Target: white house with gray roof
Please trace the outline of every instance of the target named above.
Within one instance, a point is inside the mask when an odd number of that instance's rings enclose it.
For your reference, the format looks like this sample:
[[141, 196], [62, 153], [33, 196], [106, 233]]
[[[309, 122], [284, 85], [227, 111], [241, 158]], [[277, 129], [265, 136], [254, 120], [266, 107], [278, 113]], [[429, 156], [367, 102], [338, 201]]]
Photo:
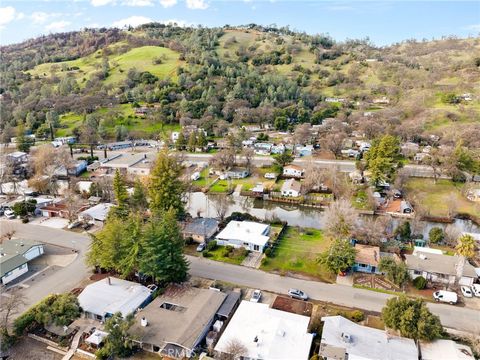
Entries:
[[321, 318], [324, 323], [319, 353], [320, 359], [333, 360], [418, 360], [418, 350], [415, 344], [414, 340], [406, 338], [390, 335], [385, 331], [360, 325], [349, 320], [341, 316], [329, 316]]
[[44, 252], [43, 244], [31, 241], [20, 239], [4, 240], [0, 245], [0, 271], [1, 283], [5, 285], [16, 279], [22, 275], [28, 272], [28, 262], [33, 259], [42, 255]]
[[[414, 279], [422, 275], [427, 281], [441, 283], [447, 285], [452, 285], [455, 283], [457, 272], [457, 268], [461, 260], [459, 256], [451, 256], [442, 254], [427, 248], [423, 248], [415, 247], [413, 254], [405, 256], [406, 260], [405, 261], [411, 277]], [[477, 277], [474, 267], [467, 261], [466, 262], [463, 270], [463, 274], [459, 280], [459, 284], [471, 286]]]

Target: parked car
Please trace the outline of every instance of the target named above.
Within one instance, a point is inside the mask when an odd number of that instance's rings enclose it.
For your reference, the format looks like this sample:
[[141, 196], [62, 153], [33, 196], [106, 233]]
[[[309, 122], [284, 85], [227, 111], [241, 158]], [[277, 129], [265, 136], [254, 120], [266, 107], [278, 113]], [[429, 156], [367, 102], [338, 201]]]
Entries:
[[274, 179], [276, 178], [276, 174], [274, 173], [267, 173], [263, 176], [267, 179]]
[[470, 287], [468, 286], [461, 286], [460, 288], [462, 293], [464, 297], [468, 297], [469, 298], [473, 297], [473, 293]]
[[251, 303], [252, 302], [258, 303], [260, 300], [262, 296], [262, 294], [260, 290], [254, 290], [250, 299]]
[[13, 210], [7, 209], [9, 210], [5, 210], [4, 214], [7, 219], [15, 219], [15, 214]]
[[307, 299], [308, 301], [308, 295], [304, 292], [300, 290], [291, 288], [293, 289], [291, 289], [288, 290], [288, 295], [292, 298], [293, 298], [306, 301]]
[[68, 224], [67, 228], [70, 229], [72, 229], [82, 224], [81, 223], [80, 221], [73, 221], [75, 222], [70, 222], [72, 223]]
[[480, 297], [480, 284], [473, 284], [471, 288], [472, 288], [472, 291], [475, 297]]
[[205, 250], [206, 246], [206, 243], [201, 243], [197, 246], [196, 250], [197, 252], [201, 252]]
[[201, 176], [200, 172], [194, 172], [191, 176], [191, 180], [194, 181], [199, 180]]
[[449, 291], [441, 290], [433, 293], [433, 296], [436, 302], [445, 302], [451, 304], [455, 304], [458, 302], [458, 298], [457, 293]]

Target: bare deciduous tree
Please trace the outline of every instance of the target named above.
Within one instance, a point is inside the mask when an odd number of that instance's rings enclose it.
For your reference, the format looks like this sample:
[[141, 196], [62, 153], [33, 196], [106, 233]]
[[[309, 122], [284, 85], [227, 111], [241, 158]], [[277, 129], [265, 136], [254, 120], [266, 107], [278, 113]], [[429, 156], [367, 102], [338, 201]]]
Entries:
[[229, 168], [235, 164], [235, 153], [233, 149], [222, 149], [213, 156], [210, 160], [210, 165], [214, 167], [218, 167], [223, 170], [225, 170]]
[[225, 349], [222, 353], [220, 357], [221, 360], [236, 360], [240, 359], [244, 356], [248, 355], [248, 351], [247, 347], [239, 340], [237, 339], [233, 339], [228, 341], [228, 343]]
[[305, 172], [305, 177], [302, 183], [302, 191], [306, 193], [311, 191], [320, 189], [324, 184], [328, 177], [327, 172], [323, 169], [320, 168], [312, 162], [309, 162], [306, 167]]
[[229, 196], [225, 195], [217, 195], [210, 198], [213, 203], [213, 206], [216, 212], [217, 216], [218, 217], [223, 221], [228, 210], [232, 202]]
[[356, 230], [358, 226], [359, 218], [358, 212], [354, 209], [349, 200], [345, 199], [340, 199], [331, 203], [325, 211], [324, 220], [325, 218], [325, 230], [328, 235], [334, 238], [346, 239], [352, 235]]
[[242, 150], [242, 154], [245, 160], [245, 165], [248, 171], [251, 171], [252, 165], [252, 161], [254, 157], [255, 154], [253, 149], [251, 148], [245, 148], [243, 149]]

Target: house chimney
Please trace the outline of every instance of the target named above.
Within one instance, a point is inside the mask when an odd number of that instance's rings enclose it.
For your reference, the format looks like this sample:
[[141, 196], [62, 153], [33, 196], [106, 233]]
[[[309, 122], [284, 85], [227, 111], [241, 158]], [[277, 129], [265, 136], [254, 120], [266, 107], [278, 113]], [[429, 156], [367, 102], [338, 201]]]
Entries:
[[106, 280], [107, 280], [107, 284], [110, 285], [111, 285], [111, 281], [110, 277], [107, 277]]
[[142, 327], [146, 327], [148, 325], [148, 321], [147, 321], [146, 317], [142, 317], [141, 320], [141, 325]]

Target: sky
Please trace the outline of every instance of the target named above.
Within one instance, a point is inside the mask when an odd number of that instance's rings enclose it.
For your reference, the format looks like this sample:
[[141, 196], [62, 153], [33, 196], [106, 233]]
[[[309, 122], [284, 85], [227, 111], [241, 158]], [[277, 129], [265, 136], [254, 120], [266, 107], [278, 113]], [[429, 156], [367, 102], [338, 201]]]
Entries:
[[42, 34], [78, 30], [85, 27], [122, 27], [129, 24], [134, 26], [153, 21], [162, 22], [175, 22], [180, 25], [195, 26], [200, 24], [206, 26], [240, 25], [251, 23], [266, 25], [290, 26], [293, 30], [304, 31], [310, 34], [322, 33], [331, 35], [335, 40], [355, 39], [369, 37], [378, 47], [413, 38], [420, 40], [452, 35], [460, 37], [480, 36], [480, 1], [391, 1], [273, 0], [77, 0], [0, 0], [0, 44], [5, 45], [19, 42]]

